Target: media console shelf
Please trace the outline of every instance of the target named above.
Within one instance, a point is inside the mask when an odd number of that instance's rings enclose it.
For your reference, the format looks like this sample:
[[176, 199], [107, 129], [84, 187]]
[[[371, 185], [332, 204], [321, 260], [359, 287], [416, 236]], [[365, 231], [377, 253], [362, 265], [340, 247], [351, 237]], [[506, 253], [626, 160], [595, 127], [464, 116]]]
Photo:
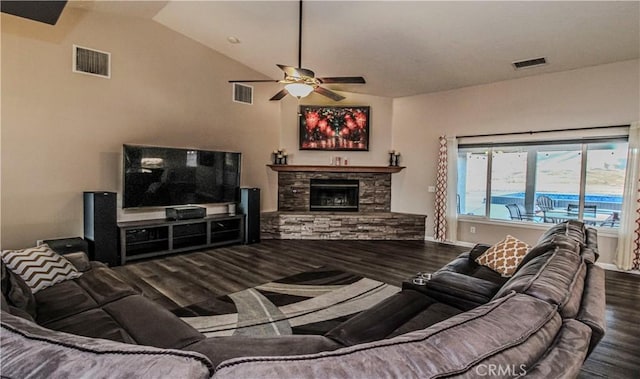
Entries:
[[165, 219], [158, 219], [124, 222], [117, 223], [120, 230], [120, 253], [121, 264], [134, 260], [204, 248], [214, 247], [236, 243], [242, 243], [244, 238], [244, 215], [230, 215], [222, 214], [208, 216], [204, 218], [173, 221]]

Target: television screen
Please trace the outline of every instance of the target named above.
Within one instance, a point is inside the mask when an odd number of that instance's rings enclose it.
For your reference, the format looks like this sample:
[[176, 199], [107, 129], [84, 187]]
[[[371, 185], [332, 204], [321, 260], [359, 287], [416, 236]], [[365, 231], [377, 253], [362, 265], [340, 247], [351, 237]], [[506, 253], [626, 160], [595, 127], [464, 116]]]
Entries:
[[123, 208], [164, 206], [232, 202], [238, 202], [240, 181], [241, 153], [147, 146], [123, 145]]

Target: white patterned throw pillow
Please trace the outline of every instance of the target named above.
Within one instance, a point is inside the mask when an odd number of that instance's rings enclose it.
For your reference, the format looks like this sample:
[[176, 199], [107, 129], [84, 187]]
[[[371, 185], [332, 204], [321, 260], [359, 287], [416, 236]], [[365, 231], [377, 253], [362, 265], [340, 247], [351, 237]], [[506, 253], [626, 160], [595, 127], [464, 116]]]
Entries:
[[8, 269], [22, 278], [34, 294], [43, 289], [66, 280], [79, 277], [81, 274], [67, 259], [50, 249], [48, 245], [44, 244], [36, 247], [19, 250], [5, 250], [1, 252], [1, 257]]
[[511, 235], [507, 235], [505, 239], [492, 246], [476, 259], [476, 263], [483, 265], [497, 272], [504, 277], [511, 277], [515, 272], [518, 266], [530, 249], [530, 246], [524, 242], [519, 240]]

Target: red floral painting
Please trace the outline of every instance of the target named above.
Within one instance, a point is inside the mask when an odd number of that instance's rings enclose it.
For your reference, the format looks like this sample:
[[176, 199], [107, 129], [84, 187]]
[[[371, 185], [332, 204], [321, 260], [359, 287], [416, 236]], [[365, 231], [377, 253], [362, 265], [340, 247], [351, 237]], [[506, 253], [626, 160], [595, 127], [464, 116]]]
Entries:
[[369, 132], [370, 106], [300, 106], [299, 119], [300, 150], [347, 151], [369, 151]]

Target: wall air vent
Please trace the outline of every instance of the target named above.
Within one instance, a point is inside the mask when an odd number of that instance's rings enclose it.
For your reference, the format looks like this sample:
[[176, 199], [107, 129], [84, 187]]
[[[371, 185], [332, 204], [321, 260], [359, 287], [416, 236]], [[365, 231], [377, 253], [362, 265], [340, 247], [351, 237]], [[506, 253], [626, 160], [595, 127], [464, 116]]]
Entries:
[[525, 60], [520, 61], [512, 62], [513, 67], [517, 70], [522, 69], [536, 67], [544, 65], [548, 64], [547, 63], [547, 61], [545, 57], [539, 57], [541, 58], [537, 58]]
[[87, 74], [106, 78], [110, 78], [110, 53], [87, 48], [75, 45], [73, 45], [73, 66], [72, 68], [73, 72]]
[[253, 87], [246, 85], [237, 83], [233, 83], [233, 101], [245, 104], [249, 104], [249, 105], [253, 104]]

